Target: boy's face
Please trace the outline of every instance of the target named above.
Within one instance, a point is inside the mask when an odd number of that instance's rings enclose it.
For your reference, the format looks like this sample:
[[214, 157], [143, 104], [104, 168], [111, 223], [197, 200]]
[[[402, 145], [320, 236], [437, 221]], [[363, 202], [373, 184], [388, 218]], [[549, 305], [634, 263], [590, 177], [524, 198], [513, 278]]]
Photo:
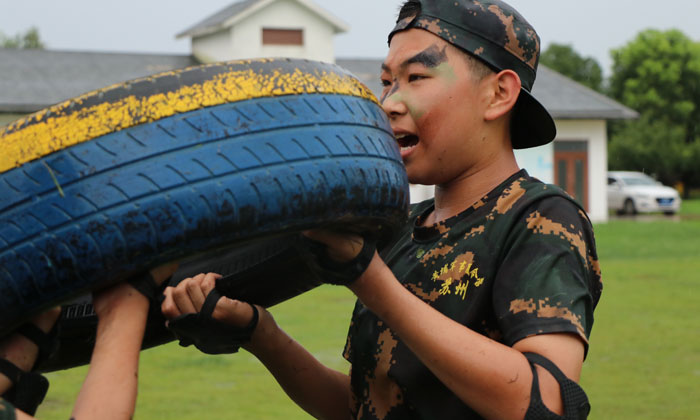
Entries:
[[487, 77], [478, 82], [474, 76], [465, 56], [445, 41], [429, 32], [418, 29], [411, 29], [394, 34], [387, 57], [382, 67], [381, 79], [384, 87], [380, 99], [401, 149], [401, 153], [410, 182], [431, 185], [440, 185], [465, 176], [477, 169], [485, 156], [482, 131], [484, 122], [483, 113], [488, 103]]

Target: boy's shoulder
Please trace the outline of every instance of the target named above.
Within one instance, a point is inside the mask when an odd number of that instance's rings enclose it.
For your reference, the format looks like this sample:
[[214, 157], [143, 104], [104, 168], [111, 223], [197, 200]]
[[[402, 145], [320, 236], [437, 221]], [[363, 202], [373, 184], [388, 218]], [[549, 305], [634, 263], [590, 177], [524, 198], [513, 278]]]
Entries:
[[521, 170], [507, 179], [497, 187], [473, 205], [456, 215], [440, 222], [433, 226], [418, 227], [420, 218], [425, 217], [434, 209], [434, 198], [410, 205], [409, 221], [403, 234], [412, 234], [413, 239], [427, 240], [436, 240], [441, 237], [491, 237], [508, 236], [514, 230], [529, 229], [529, 220], [550, 220], [558, 225], [575, 226], [586, 229], [590, 222], [584, 210], [578, 202], [559, 186], [544, 183], [536, 178], [529, 176], [525, 170]]
[[485, 217], [487, 221], [485, 227], [495, 233], [500, 232], [504, 235], [510, 235], [520, 231], [535, 233], [545, 230], [549, 227], [556, 230], [588, 231], [593, 228], [585, 210], [579, 202], [559, 186], [545, 183], [523, 171], [523, 175], [516, 178], [501, 191], [500, 195], [491, 202], [492, 206]]
[[484, 198], [488, 201], [483, 204], [490, 207], [487, 219], [493, 220], [499, 215], [517, 216], [517, 214], [528, 209], [531, 209], [539, 203], [554, 200], [560, 203], [562, 207], [576, 212], [580, 211], [585, 213], [583, 208], [575, 199], [559, 186], [545, 183], [536, 178], [529, 175], [525, 170], [522, 170], [514, 176], [510, 178], [505, 182], [491, 194]]
[[559, 185], [545, 183], [537, 178], [531, 176], [524, 170], [519, 173], [519, 177], [515, 178], [512, 182], [506, 189], [511, 190], [521, 188], [525, 193], [526, 197], [530, 200], [537, 200], [545, 197], [554, 196], [562, 197], [575, 202], [575, 200], [563, 189]]

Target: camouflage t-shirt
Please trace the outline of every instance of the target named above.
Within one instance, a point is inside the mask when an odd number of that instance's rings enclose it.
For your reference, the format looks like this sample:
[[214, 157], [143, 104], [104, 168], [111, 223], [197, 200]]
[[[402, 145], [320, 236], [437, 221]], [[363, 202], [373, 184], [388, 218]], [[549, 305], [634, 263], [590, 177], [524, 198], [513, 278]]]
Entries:
[[[421, 226], [423, 219], [435, 208], [432, 200], [412, 206], [409, 224], [397, 237], [394, 243], [382, 250], [381, 256], [402, 284], [422, 300], [451, 318], [473, 330], [509, 346], [526, 337], [546, 333], [570, 333], [578, 335], [586, 344], [593, 324], [593, 311], [600, 297], [602, 286], [592, 227], [584, 211], [559, 187], [541, 183], [521, 170], [462, 213], [432, 226]], [[351, 362], [351, 385], [353, 397], [353, 419], [476, 419], [481, 418], [451, 392], [419, 361], [390, 328], [359, 302], [354, 311], [344, 356]]]
[[1, 398], [0, 399], [0, 420], [15, 420], [16, 418], [15, 409], [13, 405], [9, 402]]

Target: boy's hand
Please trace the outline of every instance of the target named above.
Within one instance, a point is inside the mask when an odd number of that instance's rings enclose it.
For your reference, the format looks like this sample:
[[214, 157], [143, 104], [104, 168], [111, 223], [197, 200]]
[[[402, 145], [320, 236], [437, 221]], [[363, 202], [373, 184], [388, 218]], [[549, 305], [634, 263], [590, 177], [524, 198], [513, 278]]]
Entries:
[[175, 287], [167, 287], [165, 294], [166, 298], [161, 307], [164, 314], [168, 320], [168, 327], [180, 341], [180, 345], [185, 347], [193, 344], [201, 351], [208, 354], [221, 354], [237, 352], [241, 346], [250, 342], [258, 324], [259, 316], [259, 310], [255, 306], [221, 296], [215, 288], [216, 282], [221, 276], [214, 273], [208, 273], [185, 279]]
[[[167, 287], [164, 293], [165, 299], [161, 307], [163, 313], [167, 319], [173, 319], [179, 316], [191, 313], [199, 313], [206, 298], [215, 287], [216, 281], [223, 276], [215, 273], [207, 273], [183, 280], [175, 287]], [[249, 324], [253, 316], [253, 311], [249, 304], [222, 296], [217, 303], [211, 317], [235, 327], [243, 327]]]
[[49, 309], [34, 317], [31, 322], [33, 323], [44, 332], [47, 333], [51, 330], [58, 319], [60, 315], [61, 311], [60, 306]]
[[171, 277], [177, 270], [179, 266], [179, 262], [172, 262], [154, 268], [149, 271], [155, 283], [160, 286], [163, 282]]
[[356, 234], [342, 233], [327, 230], [319, 229], [303, 232], [303, 237], [299, 248], [300, 254], [309, 268], [321, 282], [332, 284], [348, 286], [353, 283], [364, 274], [376, 254], [376, 242], [368, 238], [364, 238]]
[[362, 249], [364, 244], [364, 240], [361, 236], [353, 234], [339, 233], [334, 231], [321, 229], [303, 231], [303, 235], [312, 240], [321, 243], [325, 245], [327, 254], [330, 259], [339, 263], [346, 263], [356, 258]]

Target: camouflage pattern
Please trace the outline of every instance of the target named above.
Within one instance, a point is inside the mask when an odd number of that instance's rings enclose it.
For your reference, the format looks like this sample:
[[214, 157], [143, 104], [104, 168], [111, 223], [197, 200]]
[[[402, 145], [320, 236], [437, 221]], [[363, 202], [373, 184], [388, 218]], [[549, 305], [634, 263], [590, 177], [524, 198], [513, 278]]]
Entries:
[[15, 420], [16, 418], [15, 411], [15, 407], [9, 402], [1, 398], [0, 399], [0, 420]]
[[[425, 302], [456, 321], [479, 333], [509, 346], [526, 337], [546, 333], [571, 333], [579, 336], [588, 348], [588, 339], [593, 323], [593, 311], [601, 295], [602, 285], [591, 223], [580, 206], [558, 187], [541, 183], [522, 170], [511, 177], [473, 206], [456, 216], [429, 227], [420, 227], [421, 219], [432, 211], [435, 202], [430, 200], [411, 207], [411, 221], [393, 244], [382, 251], [382, 257], [405, 287]], [[448, 390], [411, 352], [390, 329], [358, 301], [354, 312], [344, 356], [352, 363], [351, 380], [354, 401], [353, 419], [476, 419], [481, 418]]]
[[430, 32], [481, 60], [493, 69], [498, 71], [507, 69], [515, 71], [521, 79], [522, 88], [514, 110], [511, 133], [511, 142], [514, 149], [522, 149], [539, 146], [551, 142], [556, 136], [556, 126], [549, 112], [530, 93], [534, 84], [539, 61], [540, 39], [533, 27], [512, 7], [500, 0], [415, 0], [421, 4], [421, 13], [398, 21], [395, 27], [389, 35], [389, 43], [397, 32], [414, 28], [425, 30]]
[[389, 43], [396, 32], [411, 28], [420, 28], [428, 31], [476, 56], [497, 70], [512, 69], [520, 76], [524, 90], [531, 91], [536, 75], [536, 71], [539, 61], [540, 39], [533, 27], [514, 9], [504, 2], [497, 0], [420, 0], [422, 10], [419, 15], [400, 20], [389, 36]]

